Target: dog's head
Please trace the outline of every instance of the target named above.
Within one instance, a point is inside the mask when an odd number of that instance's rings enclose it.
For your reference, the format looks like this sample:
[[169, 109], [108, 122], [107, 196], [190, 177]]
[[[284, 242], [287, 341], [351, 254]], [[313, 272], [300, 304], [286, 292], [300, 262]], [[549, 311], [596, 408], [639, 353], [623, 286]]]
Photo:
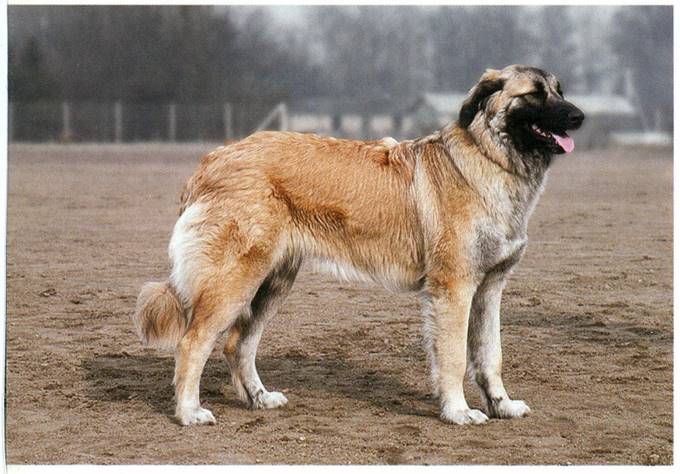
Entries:
[[471, 89], [461, 108], [458, 122], [460, 126], [467, 128], [477, 121], [482, 121], [480, 125], [501, 137], [508, 138], [517, 150], [546, 152], [551, 154], [570, 153], [574, 148], [574, 141], [566, 132], [580, 127], [584, 119], [584, 114], [579, 108], [564, 99], [559, 81], [554, 75], [536, 68], [519, 65], [511, 65], [502, 70], [487, 70], [476, 85]]

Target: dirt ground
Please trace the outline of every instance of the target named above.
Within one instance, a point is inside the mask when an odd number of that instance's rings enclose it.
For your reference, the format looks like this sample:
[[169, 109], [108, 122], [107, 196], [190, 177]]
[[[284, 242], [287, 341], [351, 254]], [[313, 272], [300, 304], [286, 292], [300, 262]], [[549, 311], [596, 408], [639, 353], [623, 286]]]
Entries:
[[[329, 277], [303, 271], [281, 312], [265, 332], [258, 359], [261, 376], [269, 388], [286, 392], [290, 406], [276, 411], [248, 411], [236, 400], [220, 351], [213, 352], [202, 378], [201, 399], [217, 418], [217, 426], [181, 427], [173, 419], [173, 355], [142, 348], [129, 321], [140, 284], [168, 276], [166, 248], [176, 216], [180, 187], [210, 145], [62, 146], [12, 145], [9, 152], [7, 360], [7, 457], [9, 463], [62, 464], [227, 463], [416, 464], [672, 464], [673, 425], [672, 382], [672, 155], [670, 150], [616, 149], [579, 152], [557, 159], [530, 226], [528, 250], [503, 295], [504, 375], [511, 396], [528, 401], [534, 413], [521, 420], [494, 420], [483, 426], [458, 427], [439, 422], [437, 403], [431, 396], [417, 301], [413, 295], [394, 295], [376, 287], [335, 282]], [[468, 402], [479, 408], [477, 391], [467, 385]]]

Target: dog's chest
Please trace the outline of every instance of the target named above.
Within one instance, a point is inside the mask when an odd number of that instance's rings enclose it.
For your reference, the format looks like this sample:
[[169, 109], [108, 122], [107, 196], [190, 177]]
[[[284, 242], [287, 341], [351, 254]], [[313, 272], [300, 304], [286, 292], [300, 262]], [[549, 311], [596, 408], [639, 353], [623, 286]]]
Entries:
[[476, 229], [474, 255], [474, 260], [476, 268], [479, 272], [485, 274], [491, 271], [496, 271], [508, 269], [519, 261], [523, 253], [527, 243], [526, 230], [526, 225], [519, 228], [511, 229], [487, 221], [478, 223]]
[[538, 182], [536, 186], [515, 188], [515, 192], [510, 193], [505, 189], [493, 187], [486, 194], [484, 210], [478, 218], [475, 224], [474, 247], [474, 261], [478, 271], [484, 274], [493, 271], [504, 271], [510, 268], [520, 260], [527, 245], [527, 229], [529, 219], [534, 209], [543, 184]]

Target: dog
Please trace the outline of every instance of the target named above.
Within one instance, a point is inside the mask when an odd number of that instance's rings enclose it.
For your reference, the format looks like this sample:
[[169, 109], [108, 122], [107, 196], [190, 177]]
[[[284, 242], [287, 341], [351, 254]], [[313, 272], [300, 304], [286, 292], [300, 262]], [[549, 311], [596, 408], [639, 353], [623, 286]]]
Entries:
[[[501, 70], [487, 70], [465, 99], [457, 121], [426, 137], [399, 142], [391, 138], [375, 141], [357, 141], [286, 132], [261, 132], [207, 154], [183, 189], [180, 214], [168, 245], [172, 268], [169, 281], [144, 284], [132, 319], [145, 345], [175, 350], [176, 419], [183, 425], [216, 423], [213, 414], [199, 404], [199, 384], [204, 365], [218, 339], [225, 334], [224, 352], [236, 393], [251, 408], [277, 408], [288, 403], [284, 394], [265, 389], [256, 370], [255, 357], [263, 329], [288, 294], [304, 259], [312, 262], [344, 279], [374, 281], [391, 290], [417, 292], [423, 304], [425, 341], [435, 396], [439, 398], [441, 420], [456, 424], [482, 424], [490, 417], [517, 418], [531, 413], [525, 401], [510, 399], [501, 378], [500, 303], [505, 282], [527, 246], [527, 223], [540, 195], [553, 155], [571, 152], [575, 143], [566, 131], [579, 128], [584, 119], [583, 111], [564, 99], [557, 77], [536, 68], [513, 64]], [[462, 386], [466, 373], [481, 391], [483, 411], [468, 407]]]

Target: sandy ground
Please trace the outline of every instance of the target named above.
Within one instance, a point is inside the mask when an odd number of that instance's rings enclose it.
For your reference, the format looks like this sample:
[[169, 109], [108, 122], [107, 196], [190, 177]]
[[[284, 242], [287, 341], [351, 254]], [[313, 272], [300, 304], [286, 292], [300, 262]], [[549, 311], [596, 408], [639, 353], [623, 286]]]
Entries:
[[[192, 172], [200, 155], [212, 146], [13, 146], [9, 159], [7, 375], [7, 455], [9, 463], [333, 463], [664, 464], [672, 463], [672, 158], [670, 150], [610, 150], [575, 153], [557, 160], [530, 227], [530, 247], [506, 290], [503, 301], [504, 374], [510, 395], [527, 401], [534, 411], [528, 419], [493, 421], [484, 426], [460, 427], [440, 423], [430, 389], [417, 302], [413, 295], [394, 295], [376, 287], [337, 283], [327, 277], [303, 270], [287, 303], [266, 332], [258, 359], [261, 376], [268, 387], [286, 392], [290, 405], [278, 411], [248, 411], [235, 398], [221, 354], [215, 350], [203, 373], [201, 398], [217, 417], [218, 425], [184, 428], [173, 421], [173, 355], [141, 348], [128, 319], [141, 283], [167, 276], [166, 246], [176, 217], [180, 185]], [[480, 406], [476, 390], [467, 386], [469, 403]]]

